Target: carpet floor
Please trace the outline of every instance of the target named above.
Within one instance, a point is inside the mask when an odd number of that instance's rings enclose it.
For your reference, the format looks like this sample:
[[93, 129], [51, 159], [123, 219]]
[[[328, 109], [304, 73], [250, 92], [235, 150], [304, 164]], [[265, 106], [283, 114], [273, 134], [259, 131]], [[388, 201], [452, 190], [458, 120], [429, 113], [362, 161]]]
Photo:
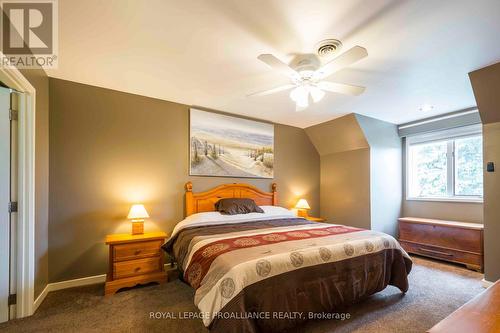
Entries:
[[[197, 310], [193, 303], [194, 290], [178, 280], [162, 285], [154, 285], [130, 289], [107, 298], [103, 297], [103, 285], [95, 285], [50, 292], [33, 316], [0, 324], [0, 331], [5, 332], [164, 332], [207, 332], [200, 319], [150, 319], [150, 312], [172, 313], [176, 315]], [[410, 290], [404, 295], [396, 288], [391, 286], [362, 302], [344, 309], [351, 315], [349, 320], [314, 320], [298, 327], [293, 331], [318, 333], [335, 332], [424, 332], [466, 302], [483, 290], [481, 283], [482, 275], [459, 266], [413, 256], [414, 264], [410, 277]]]

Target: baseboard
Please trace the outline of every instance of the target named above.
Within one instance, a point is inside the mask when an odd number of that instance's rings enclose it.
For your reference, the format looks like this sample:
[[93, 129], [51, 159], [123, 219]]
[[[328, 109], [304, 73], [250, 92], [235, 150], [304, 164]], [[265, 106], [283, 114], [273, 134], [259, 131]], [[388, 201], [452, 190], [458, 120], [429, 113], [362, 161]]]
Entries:
[[99, 275], [69, 280], [59, 282], [51, 283], [48, 285], [49, 289], [49, 292], [64, 289], [82, 286], [90, 285], [94, 284], [103, 283], [106, 281], [106, 274], [101, 274], [103, 275]]
[[487, 288], [493, 285], [495, 283], [487, 280], [486, 280], [483, 278], [481, 282], [483, 287], [486, 288]]
[[[106, 282], [106, 274], [101, 274], [103, 275], [99, 275], [81, 278], [52, 283], [47, 284], [46, 286], [34, 302], [33, 307], [33, 313], [36, 311], [45, 298], [49, 292], [65, 289], [95, 284], [102, 283]], [[176, 266], [173, 267], [169, 264], [164, 264], [165, 271], [173, 270], [177, 268]]]
[[38, 308], [48, 294], [50, 288], [49, 287], [50, 284], [47, 284], [43, 290], [40, 294], [36, 299], [33, 304], [33, 313], [35, 313]]
[[65, 289], [93, 284], [104, 283], [106, 279], [106, 274], [101, 274], [103, 275], [99, 275], [82, 278], [75, 279], [58, 282], [52, 283], [47, 284], [46, 286], [40, 294], [36, 299], [33, 304], [33, 314], [37, 310], [40, 305], [44, 300], [49, 292]]

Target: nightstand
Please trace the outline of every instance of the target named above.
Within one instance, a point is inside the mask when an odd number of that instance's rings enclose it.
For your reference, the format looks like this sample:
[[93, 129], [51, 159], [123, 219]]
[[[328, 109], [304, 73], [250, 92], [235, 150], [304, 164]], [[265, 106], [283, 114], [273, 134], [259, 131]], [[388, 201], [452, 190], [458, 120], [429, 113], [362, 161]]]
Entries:
[[319, 222], [325, 222], [326, 220], [326, 219], [318, 217], [315, 217], [308, 216], [304, 217], [304, 218], [310, 221]]
[[120, 234], [108, 235], [106, 238], [106, 243], [109, 247], [109, 267], [105, 287], [105, 295], [112, 295], [122, 288], [153, 282], [161, 283], [166, 282], [167, 278], [164, 268], [164, 252], [161, 248], [167, 238], [167, 234], [163, 232], [153, 232], [138, 235]]

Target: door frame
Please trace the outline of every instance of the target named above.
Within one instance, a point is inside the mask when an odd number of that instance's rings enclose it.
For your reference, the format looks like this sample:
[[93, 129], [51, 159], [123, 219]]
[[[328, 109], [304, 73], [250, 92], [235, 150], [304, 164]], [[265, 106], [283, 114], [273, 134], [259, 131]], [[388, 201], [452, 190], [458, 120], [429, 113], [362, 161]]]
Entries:
[[[9, 87], [23, 93], [19, 97], [18, 125], [18, 224], [16, 244], [17, 253], [16, 281], [17, 287], [16, 318], [26, 317], [33, 314], [34, 296], [34, 268], [35, 254], [34, 250], [35, 202], [35, 125], [36, 115], [35, 110], [36, 90], [15, 66], [1, 66], [0, 71], [0, 80]], [[4, 54], [0, 52], [0, 57], [4, 58]]]

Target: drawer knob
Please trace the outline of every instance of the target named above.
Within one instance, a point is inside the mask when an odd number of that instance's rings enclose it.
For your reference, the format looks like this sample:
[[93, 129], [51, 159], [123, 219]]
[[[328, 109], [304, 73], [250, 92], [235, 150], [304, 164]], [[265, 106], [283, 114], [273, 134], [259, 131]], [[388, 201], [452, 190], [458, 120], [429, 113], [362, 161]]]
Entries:
[[136, 272], [140, 271], [140, 267], [136, 267], [134, 271]]
[[136, 250], [134, 254], [137, 255], [138, 255], [143, 251], [139, 250]]

